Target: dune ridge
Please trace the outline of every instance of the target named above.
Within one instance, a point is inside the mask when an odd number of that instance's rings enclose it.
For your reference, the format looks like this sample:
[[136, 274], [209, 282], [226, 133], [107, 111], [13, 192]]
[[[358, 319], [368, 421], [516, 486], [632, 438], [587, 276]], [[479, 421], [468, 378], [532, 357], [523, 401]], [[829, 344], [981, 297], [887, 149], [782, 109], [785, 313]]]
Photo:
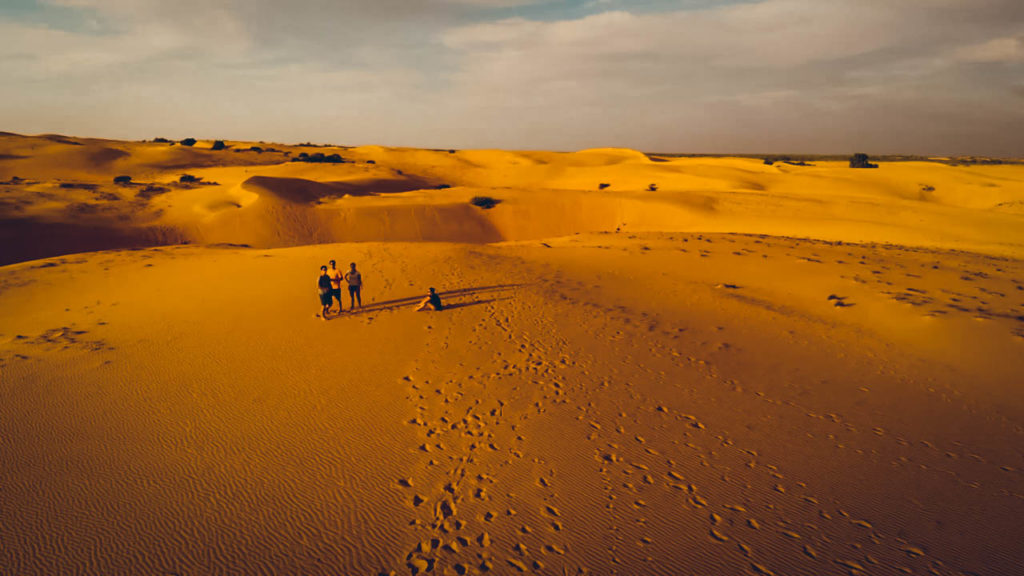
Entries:
[[[190, 148], [165, 144], [8, 135], [0, 138], [0, 182], [0, 216], [10, 223], [2, 240], [14, 245], [16, 222], [77, 223], [87, 216], [91, 227], [116, 238], [127, 225], [164, 231], [133, 233], [134, 245], [224, 242], [270, 248], [315, 242], [428, 240], [478, 243], [538, 239], [602, 230], [763, 233], [855, 242], [885, 242], [967, 250], [1020, 257], [1024, 243], [1018, 220], [1024, 209], [1024, 173], [1019, 165], [952, 165], [916, 161], [883, 164], [878, 170], [850, 170], [843, 162], [823, 161], [805, 167], [779, 163], [770, 166], [751, 158], [663, 158], [657, 163], [638, 151], [602, 148], [571, 153], [490, 151], [435, 151], [367, 146], [315, 148], [322, 154], [340, 154], [344, 164], [292, 162], [306, 147], [260, 144], [273, 152], [252, 152], [253, 143], [229, 142], [228, 150], [212, 151], [207, 141]], [[54, 239], [43, 249], [20, 253], [16, 246], [4, 251], [3, 263], [77, 251], [73, 240]], [[500, 206], [488, 211], [461, 209], [475, 195], [500, 199]], [[132, 177], [132, 186], [113, 186], [112, 177], [121, 174]], [[183, 172], [202, 179], [203, 185], [178, 183]], [[283, 214], [281, 221], [269, 226], [265, 211]]]

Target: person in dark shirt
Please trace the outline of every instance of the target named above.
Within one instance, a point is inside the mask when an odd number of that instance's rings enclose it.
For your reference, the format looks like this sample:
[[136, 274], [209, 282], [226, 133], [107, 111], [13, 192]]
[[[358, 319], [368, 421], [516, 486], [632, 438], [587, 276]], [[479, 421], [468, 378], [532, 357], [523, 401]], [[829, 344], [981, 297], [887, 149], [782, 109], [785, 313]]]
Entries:
[[323, 320], [326, 320], [332, 303], [332, 281], [331, 277], [328, 273], [328, 267], [325, 265], [321, 267], [321, 272], [317, 284], [320, 301], [322, 308], [320, 316]]
[[425, 299], [421, 301], [415, 311], [431, 310], [436, 311], [441, 311], [443, 308], [440, 298], [433, 287], [430, 287], [428, 296]]

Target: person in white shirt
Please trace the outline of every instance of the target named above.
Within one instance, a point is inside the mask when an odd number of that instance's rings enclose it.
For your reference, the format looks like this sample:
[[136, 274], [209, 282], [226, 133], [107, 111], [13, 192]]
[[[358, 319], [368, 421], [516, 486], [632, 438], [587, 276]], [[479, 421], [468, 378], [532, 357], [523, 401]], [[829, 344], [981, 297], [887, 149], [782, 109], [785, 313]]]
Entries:
[[350, 297], [350, 309], [355, 308], [357, 304], [361, 308], [361, 288], [362, 282], [360, 272], [356, 269], [356, 265], [354, 262], [350, 264], [350, 270], [345, 273], [344, 278], [348, 285], [348, 289]]

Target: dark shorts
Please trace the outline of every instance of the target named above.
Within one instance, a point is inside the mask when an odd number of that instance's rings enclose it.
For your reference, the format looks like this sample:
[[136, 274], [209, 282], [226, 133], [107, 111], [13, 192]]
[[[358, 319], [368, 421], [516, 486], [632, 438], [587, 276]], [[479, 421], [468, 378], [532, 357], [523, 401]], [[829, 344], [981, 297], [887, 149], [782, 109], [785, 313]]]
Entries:
[[[341, 289], [339, 288], [332, 288], [330, 291], [329, 296], [332, 297], [336, 298], [340, 303], [341, 299]], [[330, 298], [329, 301], [330, 303]]]
[[351, 285], [347, 287], [350, 295], [357, 294], [359, 294], [361, 286], [356, 285], [356, 286]]
[[320, 301], [323, 306], [329, 306], [332, 302], [332, 293], [329, 289], [325, 291], [320, 291], [319, 295], [320, 297]]

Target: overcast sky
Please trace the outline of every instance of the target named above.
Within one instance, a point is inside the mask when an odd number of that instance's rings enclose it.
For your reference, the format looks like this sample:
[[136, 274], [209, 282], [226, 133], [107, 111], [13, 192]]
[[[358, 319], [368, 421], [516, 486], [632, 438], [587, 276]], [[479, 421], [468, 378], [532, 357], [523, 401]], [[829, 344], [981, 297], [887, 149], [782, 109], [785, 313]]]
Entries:
[[455, 148], [574, 149], [615, 146], [666, 152], [768, 152], [968, 154], [1024, 157], [1024, 0], [271, 0], [1, 0], [0, 5], [0, 130], [135, 139], [187, 137]]

